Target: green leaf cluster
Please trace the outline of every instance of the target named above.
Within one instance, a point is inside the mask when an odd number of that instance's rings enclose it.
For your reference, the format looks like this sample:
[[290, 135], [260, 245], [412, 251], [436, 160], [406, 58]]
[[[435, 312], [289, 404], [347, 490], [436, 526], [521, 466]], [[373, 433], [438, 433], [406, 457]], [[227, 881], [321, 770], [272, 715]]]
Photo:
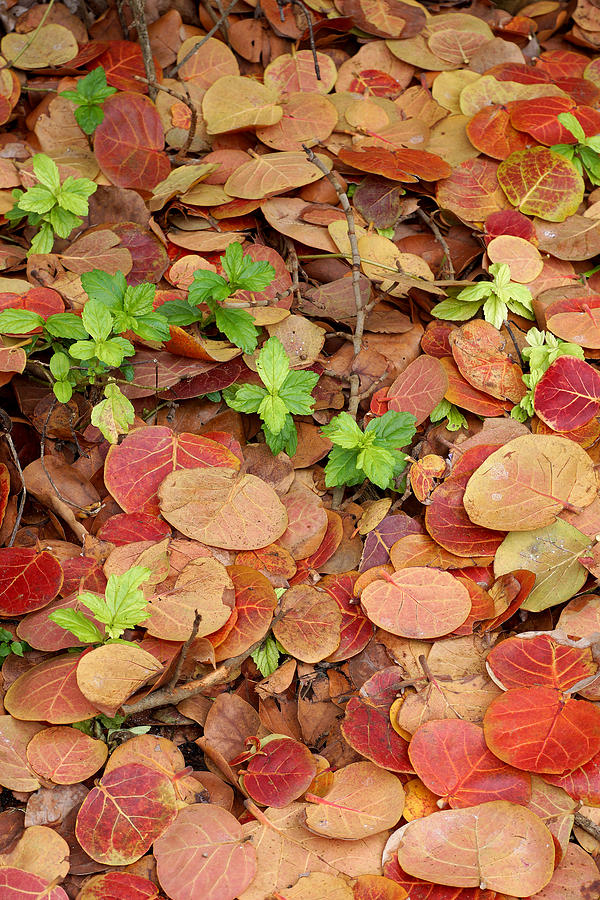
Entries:
[[400, 449], [410, 443], [416, 431], [414, 415], [406, 412], [388, 411], [383, 415], [370, 421], [363, 431], [348, 413], [342, 412], [320, 430], [334, 445], [325, 467], [325, 479], [327, 487], [359, 484], [366, 478], [382, 489], [395, 488], [395, 482], [405, 468], [407, 457]]
[[75, 90], [62, 91], [59, 95], [73, 102], [76, 107], [74, 111], [75, 119], [83, 131], [89, 136], [104, 119], [103, 103], [107, 98], [116, 93], [116, 89], [107, 84], [105, 71], [101, 65], [91, 71], [84, 77], [79, 79]]
[[27, 642], [15, 639], [11, 632], [4, 628], [0, 627], [0, 662], [11, 654], [22, 657], [24, 653], [32, 649]]
[[118, 641], [126, 629], [134, 628], [148, 617], [148, 606], [140, 586], [150, 578], [151, 569], [135, 566], [121, 575], [111, 575], [108, 580], [104, 596], [86, 591], [78, 595], [77, 602], [86, 607], [97, 621], [105, 625], [105, 634], [101, 632], [92, 620], [81, 611], [72, 609], [57, 610], [49, 614], [48, 618], [57, 625], [74, 634], [81, 643], [100, 644]]
[[432, 314], [441, 319], [463, 321], [472, 318], [482, 307], [485, 320], [500, 329], [510, 310], [516, 314], [528, 319], [534, 319], [531, 293], [526, 286], [511, 281], [509, 265], [502, 263], [492, 263], [488, 269], [493, 280], [476, 282], [460, 291], [455, 298], [450, 298], [439, 303], [432, 308]]
[[[246, 310], [223, 306], [239, 289], [254, 292], [264, 291], [276, 276], [273, 266], [264, 261], [254, 261], [249, 254], [244, 254], [239, 243], [235, 242], [229, 245], [220, 261], [226, 277], [208, 270], [198, 269], [194, 274], [194, 281], [190, 287], [187, 300], [168, 301], [161, 308], [171, 324], [183, 326], [198, 322], [203, 330], [212, 324], [234, 344], [250, 355], [257, 347], [258, 331], [251, 316]], [[199, 306], [207, 307], [207, 313], [200, 311]]]
[[239, 412], [256, 413], [261, 417], [266, 442], [275, 456], [283, 450], [291, 456], [297, 451], [297, 433], [292, 415], [309, 415], [315, 402], [311, 394], [319, 378], [315, 372], [292, 370], [285, 349], [277, 337], [271, 337], [264, 343], [257, 359], [257, 371], [263, 386], [248, 384], [227, 388], [223, 392], [223, 396], [229, 406]]
[[270, 632], [261, 645], [256, 650], [251, 653], [251, 657], [263, 677], [268, 677], [280, 666], [280, 656], [287, 654], [284, 649]]
[[571, 161], [581, 175], [586, 174], [593, 185], [600, 185], [600, 135], [587, 137], [579, 121], [571, 112], [557, 114], [558, 121], [576, 138], [577, 144], [562, 144], [554, 145], [550, 149]]
[[16, 224], [27, 218], [28, 224], [39, 229], [32, 240], [28, 255], [50, 253], [53, 247], [56, 234], [62, 238], [67, 238], [75, 227], [82, 224], [81, 216], [86, 216], [89, 210], [88, 197], [96, 191], [98, 185], [89, 179], [69, 176], [61, 183], [58, 168], [54, 160], [41, 152], [32, 158], [33, 170], [37, 183], [26, 190], [16, 189], [12, 192], [15, 203], [12, 209], [5, 214], [9, 221]]
[[523, 359], [528, 362], [530, 371], [521, 377], [528, 390], [519, 403], [515, 405], [511, 411], [511, 416], [519, 421], [524, 422], [535, 413], [534, 404], [534, 394], [535, 388], [546, 371], [561, 356], [573, 356], [584, 360], [584, 352], [580, 345], [563, 341], [549, 332], [541, 331], [534, 327], [527, 332], [526, 339], [529, 346], [525, 347], [521, 352]]
[[430, 414], [430, 421], [435, 424], [446, 418], [445, 426], [448, 431], [458, 431], [462, 426], [466, 428], [468, 424], [465, 417], [458, 407], [444, 398], [435, 408]]

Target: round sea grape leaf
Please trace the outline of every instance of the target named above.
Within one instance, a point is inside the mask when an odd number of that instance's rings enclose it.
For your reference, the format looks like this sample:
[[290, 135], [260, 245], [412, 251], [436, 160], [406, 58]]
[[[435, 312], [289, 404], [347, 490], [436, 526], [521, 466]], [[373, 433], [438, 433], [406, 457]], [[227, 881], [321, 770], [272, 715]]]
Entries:
[[149, 191], [166, 178], [171, 169], [170, 162], [164, 151], [164, 134], [160, 116], [151, 100], [138, 92], [118, 92], [105, 100], [103, 105], [104, 119], [96, 128], [94, 140], [94, 152], [101, 169], [115, 186]]
[[528, 532], [512, 532], [507, 535], [496, 554], [494, 562], [494, 572], [497, 577], [524, 567], [535, 574], [535, 584], [522, 604], [523, 609], [537, 612], [570, 599], [585, 583], [588, 573], [578, 560], [590, 544], [590, 539], [562, 519], [557, 519], [551, 525]]
[[43, 726], [37, 722], [23, 722], [9, 715], [0, 715], [0, 784], [10, 790], [23, 791], [35, 791], [40, 787], [40, 783], [28, 761], [26, 754], [26, 749], [29, 743], [36, 734], [42, 730]]
[[286, 510], [273, 488], [257, 476], [239, 473], [236, 468], [214, 468], [195, 468], [171, 472], [161, 483], [158, 492], [161, 513], [166, 520], [186, 536], [214, 547], [236, 550], [250, 550], [262, 548], [279, 539], [287, 528], [288, 518]]
[[508, 202], [502, 190], [499, 186], [497, 177], [498, 165], [494, 160], [477, 158], [467, 160], [455, 167], [449, 177], [439, 181], [436, 188], [436, 199], [440, 207], [454, 212], [460, 219], [469, 222], [483, 223], [489, 215], [508, 208]]
[[406, 676], [404, 671], [399, 665], [382, 669], [376, 673], [363, 684], [357, 697], [352, 697], [347, 703], [341, 728], [343, 736], [349, 745], [360, 754], [381, 767], [394, 772], [412, 772], [412, 765], [408, 757], [408, 743], [394, 730], [390, 717], [390, 710], [397, 697]]
[[[526, 390], [522, 380], [522, 368], [513, 361], [506, 349], [506, 341], [497, 329], [487, 321], [475, 319], [452, 332], [451, 344], [453, 357], [462, 376], [474, 387], [500, 400], [508, 400], [517, 404], [524, 395]], [[494, 239], [489, 246], [496, 241], [521, 240], [507, 236]], [[528, 242], [523, 241], [524, 246], [531, 246]]]
[[27, 827], [21, 833], [16, 842], [12, 841], [0, 855], [0, 872], [4, 866], [23, 869], [50, 882], [57, 882], [63, 880], [69, 871], [70, 863], [69, 857], [70, 849], [65, 839], [53, 829], [45, 825], [34, 825]]
[[506, 410], [506, 403], [499, 400], [473, 386], [461, 373], [452, 357], [442, 357], [440, 361], [448, 376], [449, 386], [445, 395], [445, 399], [461, 408], [480, 416], [490, 417], [503, 416]]
[[111, 542], [116, 546], [120, 546], [141, 541], [159, 541], [171, 535], [171, 530], [167, 523], [160, 519], [147, 513], [135, 512], [131, 513], [122, 513], [111, 516], [96, 534], [100, 540]]
[[579, 344], [583, 347], [593, 349], [600, 349], [600, 297], [583, 295], [579, 297], [573, 297], [553, 303], [545, 309], [546, 326], [549, 331], [566, 341]]
[[595, 807], [600, 806], [600, 753], [596, 753], [589, 761], [567, 773], [555, 775], [544, 773], [543, 779], [550, 784], [562, 788], [574, 801]]
[[577, 844], [569, 842], [551, 880], [536, 896], [536, 900], [563, 900], [568, 897], [576, 898], [579, 893], [582, 898], [594, 895], [598, 890], [598, 870], [593, 857]]
[[38, 28], [34, 30], [32, 34], [13, 31], [7, 34], [2, 38], [1, 49], [3, 56], [9, 60], [15, 59], [18, 63], [18, 68], [25, 70], [59, 67], [75, 58], [78, 52], [78, 46], [77, 41], [72, 31], [63, 25], [52, 23], [43, 26], [40, 20]]
[[398, 884], [390, 879], [379, 875], [370, 875], [360, 875], [356, 880], [353, 887], [354, 895], [354, 900], [405, 900], [409, 897], [405, 889]]
[[88, 653], [80, 657], [76, 675], [78, 687], [86, 698], [100, 708], [106, 707], [115, 710], [150, 679], [160, 673], [164, 668], [156, 657], [134, 644], [108, 643], [93, 649]]
[[478, 725], [458, 719], [432, 720], [420, 726], [412, 737], [409, 748], [409, 757], [415, 771], [427, 787], [441, 798], [440, 807], [443, 803], [455, 808], [463, 808], [494, 800], [504, 800], [525, 805], [531, 796], [531, 781], [529, 776], [500, 761], [487, 747], [483, 731]]
[[585, 185], [583, 179], [571, 161], [547, 148], [538, 146], [511, 154], [498, 168], [498, 181], [511, 204], [525, 214], [536, 216], [552, 222], [562, 222], [576, 212], [583, 199]]
[[36, 733], [27, 746], [27, 759], [32, 769], [43, 778], [51, 781], [56, 784], [76, 784], [89, 778], [105, 763], [109, 749], [104, 741], [93, 739], [79, 730], [65, 726], [52, 726]]
[[593, 658], [590, 648], [578, 648], [558, 643], [550, 634], [534, 634], [536, 635], [513, 636], [493, 647], [486, 659], [486, 666], [495, 682], [504, 690], [515, 688], [536, 686], [551, 687], [567, 692], [577, 683], [596, 674], [598, 667]]
[[396, 572], [387, 578], [374, 581], [365, 587], [362, 593], [361, 602], [366, 614], [376, 625], [394, 634], [404, 637], [423, 639], [439, 637], [450, 633], [465, 621], [471, 609], [471, 601], [467, 589], [449, 573], [425, 567], [412, 567]]
[[359, 605], [353, 602], [355, 594], [354, 585], [359, 574], [358, 572], [348, 572], [341, 575], [326, 575], [319, 583], [320, 588], [330, 594], [338, 605], [342, 616], [342, 620], [340, 628], [340, 643], [334, 652], [327, 658], [327, 662], [336, 662], [343, 661], [359, 654], [368, 645], [373, 633], [373, 626], [369, 619], [363, 613]]
[[174, 434], [167, 426], [149, 426], [131, 431], [121, 444], [111, 446], [106, 458], [104, 475], [106, 486], [119, 505], [128, 513], [143, 513], [158, 516], [160, 511], [157, 493], [159, 487], [169, 473], [182, 469], [221, 466], [226, 466], [231, 469], [239, 469], [239, 458], [222, 444], [202, 436], [188, 433]]
[[273, 627], [273, 634], [290, 655], [304, 662], [312, 663], [321, 662], [339, 647], [342, 617], [338, 604], [330, 595], [308, 584], [302, 584], [289, 588], [282, 597], [283, 616]]
[[[121, 92], [136, 92], [144, 94], [148, 93], [148, 85], [136, 80], [134, 76], [146, 77], [146, 73], [141, 48], [138, 42], [123, 40], [111, 40], [107, 49], [95, 60], [90, 68], [102, 66], [105, 72], [107, 83]], [[154, 60], [158, 79], [162, 81], [162, 71], [155, 57]]]
[[48, 881], [36, 874], [10, 866], [0, 867], [0, 893], [4, 900], [68, 900], [68, 895], [61, 886], [51, 887]]
[[237, 617], [231, 629], [223, 641], [215, 650], [216, 661], [221, 661], [241, 654], [256, 642], [266, 635], [277, 604], [277, 598], [273, 586], [267, 577], [255, 569], [244, 565], [227, 566], [227, 572], [233, 584], [235, 595], [235, 607]]
[[161, 886], [172, 900], [233, 900], [242, 894], [256, 875], [256, 851], [251, 843], [243, 841], [242, 827], [234, 816], [226, 810], [211, 804], [193, 804], [181, 810], [176, 819], [155, 842], [154, 853], [157, 863], [157, 873]]
[[494, 890], [517, 897], [530, 897], [547, 885], [553, 874], [555, 853], [552, 835], [536, 814], [525, 808], [503, 800], [483, 803], [469, 808], [443, 811], [412, 821], [403, 827], [398, 852], [398, 864], [409, 874], [438, 884]]
[[401, 538], [409, 534], [422, 533], [423, 528], [419, 520], [411, 518], [404, 513], [387, 516], [373, 529], [366, 536], [360, 567], [360, 571], [364, 572], [373, 567], [389, 562], [389, 552], [393, 544]]
[[525, 149], [534, 142], [529, 136], [518, 131], [511, 123], [508, 111], [501, 106], [491, 105], [479, 110], [471, 119], [466, 126], [466, 132], [470, 142], [476, 149], [494, 159], [505, 160], [511, 153]]
[[398, 777], [368, 761], [350, 764], [336, 771], [333, 776], [332, 786], [324, 798], [310, 794], [311, 803], [306, 807], [305, 816], [306, 827], [315, 834], [348, 841], [366, 837], [388, 829], [395, 825], [402, 815], [405, 797], [403, 787]]
[[281, 808], [302, 796], [309, 787], [317, 773], [317, 767], [315, 759], [308, 748], [303, 744], [290, 738], [284, 737], [270, 740], [246, 764], [243, 776], [243, 786], [253, 800], [265, 806]]
[[56, 557], [45, 549], [39, 552], [34, 548], [18, 547], [0, 548], [0, 616], [13, 617], [29, 613], [47, 606], [58, 595], [63, 582], [63, 573], [60, 563]]
[[166, 773], [135, 763], [121, 766], [104, 775], [86, 797], [77, 815], [75, 834], [84, 851], [95, 860], [105, 865], [129, 865], [144, 855], [153, 843], [175, 819], [177, 812], [177, 801], [172, 783]]
[[264, 70], [264, 84], [274, 89], [284, 96], [300, 92], [307, 94], [317, 91], [326, 95], [333, 87], [337, 78], [337, 71], [334, 61], [325, 53], [317, 51], [316, 56], [319, 64], [321, 79], [317, 79], [315, 71], [314, 56], [310, 50], [301, 50], [293, 54], [282, 54], [272, 61]]
[[469, 479], [463, 499], [465, 509], [472, 522], [483, 527], [514, 531], [528, 531], [551, 524], [563, 509], [584, 508], [592, 502], [597, 492], [594, 468], [591, 459], [581, 447], [566, 438], [540, 435], [523, 435], [512, 440], [489, 456]]
[[496, 756], [515, 767], [529, 772], [557, 774], [570, 771], [590, 761], [600, 750], [600, 710], [593, 704], [584, 700], [576, 700], [553, 688], [543, 687], [513, 688], [495, 698], [487, 709], [484, 719], [484, 732], [487, 745]]
[[278, 103], [278, 91], [269, 85], [264, 85], [250, 78], [236, 75], [224, 75], [209, 86], [202, 100], [202, 113], [205, 120], [208, 134], [210, 135], [274, 125], [282, 118], [283, 110]]
[[536, 386], [534, 394], [534, 404], [536, 413], [542, 421], [555, 431], [568, 432], [585, 425], [597, 416], [600, 409], [600, 374], [596, 368], [583, 360], [572, 356], [562, 356], [555, 360], [546, 371]]
[[393, 181], [414, 182], [420, 179], [428, 181], [436, 181], [450, 176], [451, 168], [441, 157], [423, 150], [406, 149], [390, 150], [374, 147], [369, 147], [358, 150], [342, 148], [338, 153], [339, 159], [348, 165], [365, 172], [380, 175]]
[[[304, 152], [292, 150], [264, 154], [240, 166], [228, 179], [225, 185], [225, 190], [231, 197], [262, 200], [312, 183], [324, 177], [322, 171], [308, 160]], [[330, 170], [332, 162], [327, 156], [316, 154], [319, 161]]]
[[[215, 38], [208, 38], [180, 68], [179, 75], [182, 81], [196, 84], [205, 91], [219, 78], [225, 75], [239, 75], [239, 66], [234, 53], [224, 42]], [[187, 55], [194, 46], [200, 42], [201, 37], [194, 35], [183, 42], [179, 48], [176, 61], [180, 63]]]
[[94, 876], [87, 880], [77, 896], [77, 900], [147, 900], [151, 900], [159, 895], [159, 888], [150, 880], [141, 876], [124, 872], [113, 871]]
[[16, 718], [29, 721], [44, 721], [53, 724], [69, 724], [93, 718], [99, 711], [82, 693], [77, 685], [76, 670], [81, 657], [68, 654], [48, 659], [29, 669], [17, 678], [10, 686], [4, 698], [4, 705], [7, 711]]
[[448, 388], [448, 377], [440, 361], [432, 356], [422, 355], [412, 362], [408, 366], [394, 381], [390, 386], [387, 393], [388, 409], [407, 412], [415, 416], [417, 425], [421, 424], [442, 400]]
[[[84, 646], [74, 634], [54, 623], [49, 617], [52, 612], [63, 609], [74, 609], [83, 611], [81, 605], [77, 600], [77, 593], [71, 593], [64, 597], [59, 597], [41, 610], [31, 613], [23, 618], [17, 626], [17, 634], [20, 639], [26, 641], [33, 648], [44, 651], [55, 651]], [[100, 631], [104, 633], [105, 626], [92, 617], [86, 609], [86, 614]]]

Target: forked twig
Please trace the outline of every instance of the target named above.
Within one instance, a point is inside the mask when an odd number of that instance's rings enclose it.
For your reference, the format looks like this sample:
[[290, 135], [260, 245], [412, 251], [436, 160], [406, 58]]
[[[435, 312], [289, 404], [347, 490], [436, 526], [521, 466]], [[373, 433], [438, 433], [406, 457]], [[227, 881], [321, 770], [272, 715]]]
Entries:
[[416, 212], [417, 216], [427, 225], [442, 248], [445, 255], [444, 263], [447, 270], [449, 279], [454, 280], [455, 276], [455, 272], [448, 244], [439, 228], [432, 218], [421, 208], [417, 207]]
[[190, 125], [186, 139], [183, 145], [178, 151], [176, 155], [177, 160], [185, 159], [186, 155], [192, 144], [196, 134], [198, 123], [198, 114], [196, 108], [191, 99], [183, 94], [156, 81], [150, 82], [149, 79], [135, 74], [133, 79], [146, 84], [158, 91], [168, 94], [186, 105], [190, 112]]
[[313, 58], [313, 63], [317, 80], [322, 81], [321, 76], [314, 36], [312, 20], [310, 13], [305, 4], [300, 0], [277, 0], [277, 4], [279, 9], [281, 22], [285, 22], [284, 15], [284, 7], [288, 4], [292, 6], [298, 6], [303, 13], [307, 24], [307, 28], [309, 35], [309, 42]]
[[170, 75], [174, 76], [185, 63], [219, 30], [239, 0], [231, 0], [230, 4], [227, 6], [213, 27], [171, 70]]

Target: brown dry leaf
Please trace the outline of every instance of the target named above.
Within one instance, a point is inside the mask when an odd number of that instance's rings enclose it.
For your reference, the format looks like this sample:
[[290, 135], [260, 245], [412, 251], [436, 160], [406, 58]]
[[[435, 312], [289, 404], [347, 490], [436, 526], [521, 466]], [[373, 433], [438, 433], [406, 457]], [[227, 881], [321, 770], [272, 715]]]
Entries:
[[243, 474], [229, 468], [206, 468], [175, 471], [169, 474], [159, 487], [158, 495], [162, 514], [167, 521], [188, 537], [215, 547], [240, 550], [259, 549], [280, 538], [287, 526], [287, 512], [274, 490], [265, 482], [253, 475]]
[[52, 68], [63, 65], [75, 57], [78, 52], [78, 44], [73, 32], [67, 27], [57, 24], [49, 24], [43, 26], [33, 34], [28, 33], [22, 34], [15, 31], [4, 36], [0, 44], [1, 52], [9, 62], [16, 58], [16, 68], [27, 70], [47, 67]]
[[[232, 197], [261, 200], [317, 181], [323, 177], [323, 172], [315, 165], [308, 160], [303, 152], [288, 151], [263, 154], [242, 165], [230, 176], [225, 184], [225, 191]], [[333, 162], [326, 156], [317, 154], [318, 160], [330, 170]]]
[[58, 255], [64, 267], [75, 274], [80, 275], [95, 269], [100, 269], [112, 275], [120, 271], [126, 276], [131, 270], [133, 265], [132, 255], [126, 247], [120, 245], [120, 238], [115, 232], [105, 228], [96, 231], [90, 230], [73, 242], [63, 254]]
[[[90, 482], [82, 478], [73, 467], [57, 458], [46, 455], [43, 466], [41, 459], [36, 459], [25, 468], [23, 472], [27, 491], [52, 510], [66, 522], [83, 541], [88, 533], [76, 517], [74, 513], [93, 514], [98, 511], [100, 504], [99, 495]], [[61, 497], [57, 496], [55, 485], [60, 489]], [[50, 481], [46, 472], [50, 473], [54, 486]]]
[[9, 715], [0, 715], [0, 784], [4, 787], [17, 791], [34, 791], [39, 788], [40, 782], [28, 763], [26, 755], [26, 747], [33, 736], [45, 727], [39, 723], [20, 721]]
[[292, 587], [283, 595], [282, 602], [283, 617], [273, 626], [273, 634], [289, 654], [302, 661], [314, 663], [323, 660], [336, 650], [340, 641], [340, 629], [342, 617], [339, 607], [330, 595], [308, 585], [303, 584]]
[[257, 712], [250, 704], [234, 693], [223, 693], [216, 698], [209, 711], [204, 724], [204, 737], [211, 747], [217, 750], [228, 762], [243, 752], [246, 748], [245, 742], [247, 738], [259, 735], [261, 731], [261, 721]]
[[[41, 150], [54, 159], [57, 164], [64, 164], [76, 170], [78, 175], [94, 179], [98, 174], [100, 168], [90, 147], [88, 139], [76, 121], [72, 104], [65, 98], [58, 96], [53, 99], [45, 111], [40, 114], [34, 126], [34, 133], [39, 141]], [[95, 197], [91, 197], [90, 209]]]
[[507, 531], [526, 531], [552, 524], [562, 510], [580, 510], [592, 503], [597, 493], [596, 478], [592, 461], [586, 452], [574, 442], [562, 437], [535, 435], [525, 435], [508, 442], [505, 446], [491, 454], [470, 478], [465, 491], [463, 502], [470, 519], [477, 525]]
[[153, 656], [137, 645], [110, 643], [93, 649], [82, 656], [77, 667], [77, 685], [86, 698], [97, 706], [115, 710], [151, 678], [159, 674], [163, 668], [162, 664]]
[[350, 840], [384, 831], [394, 826], [401, 817], [404, 805], [404, 790], [398, 777], [368, 761], [348, 765], [334, 773], [332, 786], [321, 803], [316, 796], [311, 795], [312, 804], [306, 807], [306, 827], [314, 833], [333, 838]]
[[300, 878], [293, 887], [286, 889], [285, 896], [287, 900], [353, 900], [354, 892], [348, 881], [339, 876], [326, 873], [311, 873], [308, 875]]

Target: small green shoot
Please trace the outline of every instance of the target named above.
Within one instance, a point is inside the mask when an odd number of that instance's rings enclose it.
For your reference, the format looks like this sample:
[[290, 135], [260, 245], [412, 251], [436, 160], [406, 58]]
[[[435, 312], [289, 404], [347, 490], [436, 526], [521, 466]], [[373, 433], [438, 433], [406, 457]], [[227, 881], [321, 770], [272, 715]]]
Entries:
[[441, 319], [463, 321], [471, 318], [483, 307], [484, 319], [499, 329], [507, 318], [509, 310], [518, 315], [528, 319], [534, 319], [532, 304], [532, 295], [526, 286], [511, 281], [509, 265], [502, 263], [493, 263], [488, 268], [493, 280], [476, 282], [461, 290], [455, 298], [446, 299], [433, 307], [432, 314]]
[[280, 665], [280, 655], [286, 655], [286, 651], [270, 632], [261, 645], [256, 650], [251, 653], [251, 657], [263, 677], [267, 677], [272, 674]]
[[541, 331], [534, 327], [527, 332], [526, 339], [529, 346], [524, 348], [521, 352], [522, 358], [528, 362], [530, 371], [521, 377], [528, 390], [519, 403], [515, 405], [511, 411], [511, 416], [519, 421], [524, 422], [535, 413], [534, 404], [534, 392], [536, 386], [551, 364], [563, 356], [573, 356], [584, 360], [584, 353], [582, 347], [577, 344], [562, 341], [550, 332]]
[[58, 168], [54, 160], [45, 154], [41, 153], [32, 157], [33, 171], [38, 183], [24, 191], [20, 189], [13, 190], [14, 206], [5, 215], [9, 222], [16, 224], [27, 218], [28, 224], [39, 229], [33, 239], [27, 255], [50, 253], [54, 245], [55, 237], [67, 238], [74, 228], [82, 224], [81, 216], [86, 216], [89, 210], [88, 197], [96, 191], [98, 185], [89, 179], [69, 176], [61, 183]]
[[430, 414], [430, 421], [435, 424], [446, 418], [445, 426], [447, 430], [452, 432], [458, 430], [462, 427], [468, 427], [467, 420], [459, 408], [444, 398]]
[[101, 632], [92, 620], [81, 611], [72, 609], [57, 610], [49, 614], [48, 618], [57, 625], [74, 634], [80, 642], [88, 644], [101, 644], [113, 642], [131, 643], [120, 639], [126, 629], [134, 628], [148, 617], [148, 607], [143, 593], [138, 587], [149, 579], [151, 572], [148, 568], [135, 566], [121, 575], [111, 575], [108, 580], [104, 597], [87, 591], [80, 593], [77, 598], [78, 603], [86, 607], [97, 621], [105, 625], [105, 634]]
[[370, 420], [363, 432], [349, 413], [342, 412], [320, 431], [331, 440], [334, 446], [329, 455], [325, 470], [325, 482], [328, 487], [360, 484], [367, 478], [381, 489], [395, 488], [395, 482], [405, 468], [407, 459], [401, 448], [409, 444], [416, 432], [414, 415], [405, 412], [389, 411], [380, 417]]
[[89, 135], [93, 133], [96, 128], [104, 119], [103, 103], [107, 98], [116, 93], [116, 89], [107, 84], [105, 71], [102, 66], [98, 66], [78, 81], [75, 90], [62, 91], [59, 95], [73, 102], [76, 107], [74, 113], [76, 121], [84, 132]]
[[577, 118], [572, 113], [567, 112], [558, 114], [557, 119], [576, 139], [577, 143], [562, 144], [554, 145], [550, 149], [571, 161], [581, 175], [586, 174], [593, 185], [600, 185], [600, 135], [588, 137]]
[[225, 389], [222, 393], [228, 405], [236, 411], [248, 413], [258, 413], [263, 423], [263, 430], [266, 442], [275, 456], [283, 450], [291, 457], [297, 450], [297, 433], [292, 415], [309, 415], [315, 402], [311, 394], [319, 378], [315, 372], [291, 370], [287, 353], [278, 338], [272, 336], [264, 344], [257, 358], [258, 374], [264, 386], [246, 384]]
[[0, 627], [0, 661], [13, 654], [22, 658], [24, 653], [32, 649], [27, 642], [15, 639], [14, 635], [5, 628]]
[[[244, 254], [240, 244], [236, 242], [230, 244], [220, 259], [226, 278], [209, 270], [201, 269], [194, 272], [194, 281], [190, 287], [187, 300], [168, 301], [161, 308], [171, 324], [183, 326], [198, 322], [203, 330], [212, 323], [235, 345], [243, 349], [246, 354], [253, 353], [257, 346], [258, 330], [251, 315], [244, 309], [228, 307], [225, 303], [239, 290], [262, 292], [273, 280], [275, 276], [274, 267], [264, 261], [254, 261], [249, 254]], [[208, 315], [197, 308], [202, 305], [208, 307]]]

